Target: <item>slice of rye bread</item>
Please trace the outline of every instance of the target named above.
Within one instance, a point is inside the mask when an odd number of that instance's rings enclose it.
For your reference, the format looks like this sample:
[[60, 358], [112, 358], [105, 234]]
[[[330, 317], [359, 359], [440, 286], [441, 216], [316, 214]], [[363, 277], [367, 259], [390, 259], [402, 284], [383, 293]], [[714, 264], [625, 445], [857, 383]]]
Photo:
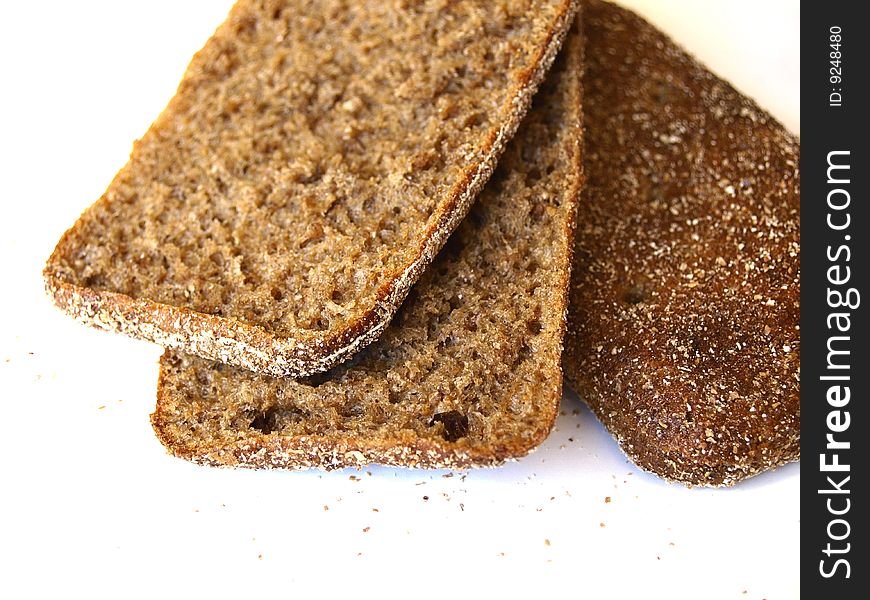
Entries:
[[726, 485], [799, 458], [799, 294], [800, 284], [799, 185], [799, 141], [755, 104], [701, 66], [648, 22], [617, 6], [594, 0], [586, 3], [587, 63], [584, 79], [586, 136], [585, 165], [587, 179], [579, 210], [564, 366], [565, 376], [636, 464], [664, 478], [694, 485]]
[[325, 370], [374, 340], [386, 326], [411, 287], [467, 211], [516, 128], [570, 26], [578, 0], [520, 0], [492, 2], [372, 2], [241, 0], [204, 48], [193, 59], [173, 100], [135, 147], [129, 161], [102, 196], [62, 238], [44, 270], [47, 290], [59, 307], [84, 322], [264, 373], [299, 376]]
[[560, 366], [575, 213], [581, 178], [580, 68], [582, 45], [578, 32], [571, 35], [535, 102], [477, 203], [415, 287], [384, 335], [348, 362], [306, 380], [264, 376], [171, 350], [161, 360], [157, 408], [151, 418], [157, 435], [172, 454], [203, 464], [263, 468], [336, 468], [378, 463], [416, 468], [492, 466], [527, 453], [545, 439], [554, 422], [561, 397], [562, 375]]

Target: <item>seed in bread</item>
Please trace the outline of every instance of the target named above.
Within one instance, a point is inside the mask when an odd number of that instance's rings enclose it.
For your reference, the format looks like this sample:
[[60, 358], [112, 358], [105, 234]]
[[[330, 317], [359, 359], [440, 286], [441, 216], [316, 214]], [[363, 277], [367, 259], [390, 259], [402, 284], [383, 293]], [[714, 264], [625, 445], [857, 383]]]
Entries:
[[655, 28], [631, 12], [599, 0], [586, 3], [587, 63], [584, 77], [586, 133], [585, 168], [587, 178], [579, 210], [564, 366], [567, 379], [637, 465], [665, 478], [693, 485], [725, 485], [800, 458], [799, 353], [800, 232], [799, 227], [799, 141], [768, 114], [700, 65]]
[[200, 463], [225, 466], [283, 468], [360, 466], [371, 462], [412, 467], [450, 467], [491, 466], [526, 454], [547, 436], [555, 420], [561, 396], [562, 375], [560, 363], [575, 212], [580, 183], [580, 38], [574, 31], [490, 181], [469, 214], [418, 283], [382, 337], [345, 363], [323, 374], [300, 380], [262, 375], [168, 350], [161, 361], [157, 408], [151, 419], [158, 436], [172, 454]]
[[569, 28], [578, 0], [515, 0], [443, 3], [439, 1], [346, 3], [338, 0], [239, 0], [226, 21], [192, 61], [174, 98], [141, 140], [105, 193], [62, 238], [44, 270], [47, 289], [61, 309], [88, 323], [260, 372], [299, 376], [325, 370], [371, 342], [385, 328], [412, 285], [465, 214], [491, 172]]

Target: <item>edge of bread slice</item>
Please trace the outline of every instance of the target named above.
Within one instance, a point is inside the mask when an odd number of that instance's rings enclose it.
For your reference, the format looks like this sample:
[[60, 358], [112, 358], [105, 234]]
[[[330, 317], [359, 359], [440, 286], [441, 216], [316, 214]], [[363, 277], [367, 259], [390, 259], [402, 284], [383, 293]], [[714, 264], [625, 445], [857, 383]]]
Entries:
[[[193, 60], [175, 98], [135, 148], [129, 164], [118, 175], [109, 190], [62, 238], [44, 269], [45, 288], [58, 307], [84, 323], [259, 372], [275, 375], [304, 376], [325, 370], [350, 357], [377, 338], [386, 327], [410, 289], [464, 216], [493, 170], [500, 154], [524, 115], [536, 89], [557, 54], [577, 8], [578, 0], [555, 1], [546, 14], [552, 19], [540, 39], [504, 42], [531, 44], [535, 49], [527, 65], [513, 65], [512, 86], [502, 104], [484, 119], [492, 125], [482, 131], [464, 151], [471, 157], [452, 173], [446, 185], [430, 192], [440, 196], [420, 229], [407, 233], [405, 246], [381, 253], [389, 265], [372, 264], [362, 278], [345, 277], [346, 286], [370, 286], [362, 297], [345, 294], [343, 306], [328, 297], [317, 299], [305, 282], [295, 289], [262, 285], [243, 302], [231, 299], [238, 288], [228, 284], [215, 290], [214, 280], [231, 276], [246, 282], [245, 263], [258, 258], [249, 256], [223, 256], [223, 247], [213, 254], [222, 266], [212, 274], [194, 271], [199, 286], [181, 276], [191, 252], [173, 261], [172, 268], [158, 266], [168, 262], [160, 241], [144, 243], [145, 236], [124, 231], [124, 243], [135, 249], [129, 256], [115, 249], [104, 261], [112, 265], [107, 272], [91, 273], [86, 255], [88, 231], [104, 231], [124, 208], [124, 202], [140, 202], [128, 180], [136, 180], [136, 164], [146, 152], [158, 153], [161, 138], [173, 135], [200, 83], [210, 79], [212, 71], [220, 69], [227, 53], [220, 48], [229, 47], [251, 31], [251, 13], [258, 14], [274, 4], [276, 18], [280, 13], [281, 2], [266, 2], [262, 7], [247, 0], [240, 1], [203, 50]], [[247, 197], [258, 184], [237, 177], [230, 182], [240, 188], [222, 195], [237, 193], [238, 198], [222, 198], [219, 191], [205, 205], [224, 204], [230, 213], [251, 203]], [[290, 315], [299, 307], [293, 305], [314, 304], [325, 315], [318, 319], [316, 314], [301, 326], [302, 317], [275, 317], [282, 327], [263, 322], [257, 314], [281, 311]], [[149, 268], [173, 279], [175, 287], [156, 299], [138, 291], [151, 276]], [[314, 259], [314, 287], [325, 289], [332, 284], [320, 281], [335, 274], [319, 272]], [[194, 254], [209, 255], [208, 236], [190, 244]], [[397, 193], [397, 201], [410, 211], [414, 200]], [[229, 311], [211, 297], [231, 297]], [[205, 176], [206, 187], [215, 183], [227, 187], [218, 177]], [[340, 106], [350, 111], [359, 109], [353, 98]], [[138, 262], [147, 262], [149, 266], [137, 276]], [[318, 239], [328, 247], [330, 230]], [[357, 228], [357, 242], [370, 233]], [[147, 231], [150, 222], [146, 214], [140, 224]], [[477, 113], [466, 115], [473, 128]], [[359, 177], [347, 185], [351, 189], [363, 179]], [[338, 270], [355, 261], [349, 256]], [[214, 214], [206, 214], [205, 221], [215, 221]], [[318, 177], [307, 172], [293, 177]], [[326, 247], [323, 254], [339, 250]], [[408, 157], [411, 162], [428, 158]], [[220, 174], [221, 165], [210, 167]], [[236, 236], [231, 227], [226, 236]], [[123, 229], [114, 221], [110, 226]]]
[[586, 3], [587, 60], [584, 79], [586, 134], [585, 162], [586, 182], [579, 211], [564, 367], [567, 380], [638, 466], [666, 479], [692, 485], [725, 486], [800, 458], [800, 306], [800, 141], [761, 108], [694, 60], [656, 28], [628, 10], [597, 0]]
[[156, 408], [151, 420], [157, 435], [171, 454], [202, 465], [257, 468], [336, 468], [374, 463], [406, 467], [447, 468], [494, 466], [527, 454], [545, 439], [555, 422], [562, 391], [561, 354], [565, 324], [576, 208], [581, 184], [581, 84], [582, 44], [579, 27], [573, 31], [514, 139], [510, 142], [496, 172], [465, 219], [418, 283], [382, 338], [327, 373], [301, 380], [266, 376], [169, 350], [162, 356]]

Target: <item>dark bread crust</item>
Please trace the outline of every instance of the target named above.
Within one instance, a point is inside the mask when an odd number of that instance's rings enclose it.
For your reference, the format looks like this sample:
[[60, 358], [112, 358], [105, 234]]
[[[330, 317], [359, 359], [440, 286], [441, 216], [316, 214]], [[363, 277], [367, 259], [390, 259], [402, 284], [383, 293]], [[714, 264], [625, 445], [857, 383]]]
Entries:
[[169, 350], [162, 357], [153, 425], [157, 436], [173, 455], [201, 464], [228, 467], [296, 469], [358, 467], [371, 463], [420, 468], [491, 467], [527, 454], [544, 440], [554, 425], [562, 392], [561, 353], [565, 327], [576, 209], [581, 185], [581, 142], [580, 77], [583, 47], [578, 24], [515, 138], [509, 144], [498, 171], [444, 249], [423, 276], [383, 336], [348, 362], [322, 375], [302, 381], [264, 376]]
[[654, 27], [631, 12], [599, 0], [585, 4], [587, 42], [584, 109], [586, 128], [584, 163], [587, 178], [579, 211], [564, 365], [567, 380], [618, 441], [623, 451], [640, 467], [667, 479], [693, 485], [724, 486], [800, 458], [799, 349], [800, 232], [799, 227], [799, 140], [755, 104], [701, 66]]
[[[385, 273], [375, 294], [354, 306], [342, 326], [318, 332], [291, 327], [292, 335], [278, 333], [268, 326], [233, 314], [214, 315], [189, 307], [158, 301], [148, 297], [133, 297], [109, 286], [86, 286], [69, 266], [68, 257], [76, 254], [81, 243], [78, 239], [96, 205], [109, 202], [107, 193], [62, 237], [44, 270], [46, 289], [59, 308], [82, 322], [103, 329], [112, 330], [198, 355], [266, 374], [289, 376], [305, 376], [324, 371], [346, 359], [376, 339], [388, 324], [415, 282], [468, 211], [478, 193], [493, 172], [499, 156], [521, 121], [539, 84], [558, 51], [575, 14], [579, 0], [565, 0], [559, 4], [542, 40], [528, 40], [538, 48], [529, 65], [514, 75], [515, 86], [509, 91], [490, 128], [478, 141], [473, 159], [463, 169], [437, 204], [425, 227], [408, 250], [407, 260], [396, 269]], [[250, 2], [242, 1], [237, 4], [227, 21], [206, 47], [232, 35], [231, 31]], [[172, 107], [186, 104], [178, 99], [192, 86], [185, 86], [189, 72], [179, 89], [179, 95], [155, 123], [148, 135], [158, 135], [163, 123], [170, 122]], [[121, 269], [132, 269], [128, 263]]]

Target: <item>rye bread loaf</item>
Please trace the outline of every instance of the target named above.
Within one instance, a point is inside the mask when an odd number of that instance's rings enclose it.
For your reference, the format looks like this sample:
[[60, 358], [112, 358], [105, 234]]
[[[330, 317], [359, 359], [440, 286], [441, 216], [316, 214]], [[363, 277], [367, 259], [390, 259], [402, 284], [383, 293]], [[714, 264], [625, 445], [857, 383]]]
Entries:
[[260, 372], [299, 376], [325, 370], [371, 342], [385, 328], [410, 288], [464, 215], [492, 171], [503, 147], [513, 134], [572, 21], [578, 0], [425, 1], [352, 3], [336, 0], [239, 0], [225, 22], [192, 61], [174, 98], [141, 140], [104, 194], [62, 238], [44, 270], [47, 289], [59, 307], [84, 322]]
[[335, 468], [373, 463], [420, 467], [492, 466], [527, 453], [545, 439], [555, 420], [561, 396], [562, 377], [560, 364], [575, 213], [580, 184], [580, 66], [582, 46], [579, 31], [572, 34], [496, 171], [469, 214], [418, 283], [380, 339], [332, 370], [303, 380], [270, 377], [170, 350], [161, 359], [157, 408], [151, 419], [158, 437], [172, 454], [203, 464], [263, 468]]
[[799, 141], [759, 107], [696, 62], [658, 30], [627, 10], [596, 0], [589, 1], [584, 10], [587, 43], [584, 106], [586, 129], [584, 164], [587, 178], [579, 210], [564, 366], [567, 379], [617, 440], [626, 454], [641, 467], [670, 480], [699, 485], [729, 485], [766, 469], [799, 459], [799, 292], [800, 288], [799, 175]]

